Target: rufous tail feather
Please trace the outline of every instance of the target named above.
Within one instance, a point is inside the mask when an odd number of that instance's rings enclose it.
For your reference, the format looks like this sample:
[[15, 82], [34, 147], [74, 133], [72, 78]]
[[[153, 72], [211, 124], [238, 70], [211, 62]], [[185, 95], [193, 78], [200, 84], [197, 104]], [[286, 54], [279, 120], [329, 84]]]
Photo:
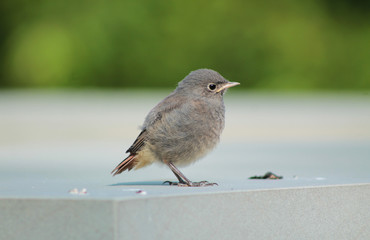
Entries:
[[137, 163], [136, 156], [137, 155], [133, 155], [135, 154], [129, 156], [125, 159], [111, 172], [113, 175], [114, 176], [121, 173], [126, 170], [130, 171], [131, 169], [135, 167]]

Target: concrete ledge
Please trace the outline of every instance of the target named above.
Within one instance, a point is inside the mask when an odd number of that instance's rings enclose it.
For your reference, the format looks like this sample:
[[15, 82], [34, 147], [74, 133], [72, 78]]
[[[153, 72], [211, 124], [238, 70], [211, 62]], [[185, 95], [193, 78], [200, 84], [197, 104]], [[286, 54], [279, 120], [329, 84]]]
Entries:
[[147, 196], [105, 199], [91, 198], [0, 198], [0, 239], [145, 239], [337, 239], [370, 239], [370, 230], [368, 226], [370, 221], [370, 184], [358, 184], [289, 188], [284, 189], [246, 190], [215, 192], [205, 192], [182, 195], [156, 196]]
[[[124, 152], [139, 133], [138, 127], [151, 107], [170, 92], [96, 91], [65, 91], [12, 90], [0, 92], [0, 239], [154, 239], [370, 239], [369, 229], [370, 169], [370, 97], [362, 92], [337, 94], [328, 92], [283, 94], [268, 92], [235, 92], [225, 97], [227, 112], [226, 126], [219, 146], [202, 160], [184, 170], [184, 174], [193, 181], [207, 180], [219, 183], [219, 187], [187, 189], [161, 185], [164, 180], [177, 180], [168, 168], [155, 165], [112, 178], [110, 172], [124, 156]], [[263, 175], [267, 170], [283, 176], [282, 180], [248, 180], [250, 176]], [[87, 194], [70, 194], [70, 189], [87, 189]], [[138, 190], [146, 191], [146, 195], [138, 194]]]

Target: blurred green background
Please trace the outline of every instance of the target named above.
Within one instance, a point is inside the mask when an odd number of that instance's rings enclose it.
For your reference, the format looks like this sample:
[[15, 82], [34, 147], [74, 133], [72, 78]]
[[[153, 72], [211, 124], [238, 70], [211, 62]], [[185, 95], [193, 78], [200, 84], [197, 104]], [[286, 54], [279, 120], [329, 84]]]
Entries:
[[152, 1], [148, 0], [134, 1], [67, 1], [40, 0], [36, 1], [16, 0], [2, 0], [0, 4], [0, 88], [46, 87], [111, 87], [133, 88], [174, 87], [176, 83], [192, 70], [205, 67], [215, 69], [232, 81], [238, 81], [242, 83], [241, 87], [250, 89], [359, 90], [370, 89], [370, 1], [330, 0], [295, 1], [291, 0], [273, 1], [256, 0], [244, 1]]

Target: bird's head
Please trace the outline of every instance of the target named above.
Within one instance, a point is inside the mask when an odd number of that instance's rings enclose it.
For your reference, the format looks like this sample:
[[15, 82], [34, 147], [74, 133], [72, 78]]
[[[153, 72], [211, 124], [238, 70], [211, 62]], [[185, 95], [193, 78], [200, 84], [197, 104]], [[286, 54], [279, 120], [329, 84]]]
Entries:
[[237, 82], [231, 82], [227, 80], [217, 72], [213, 70], [209, 69], [198, 69], [190, 73], [178, 84], [177, 91], [189, 95], [201, 97], [217, 98], [221, 98], [228, 88], [235, 86], [240, 84]]

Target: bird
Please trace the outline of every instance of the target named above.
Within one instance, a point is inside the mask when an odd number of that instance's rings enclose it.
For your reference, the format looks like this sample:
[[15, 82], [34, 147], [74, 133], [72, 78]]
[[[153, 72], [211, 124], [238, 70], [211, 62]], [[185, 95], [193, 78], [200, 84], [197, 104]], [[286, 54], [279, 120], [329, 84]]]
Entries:
[[185, 187], [200, 187], [217, 185], [217, 183], [209, 183], [208, 181], [192, 182], [177, 168], [189, 165], [195, 162], [203, 157], [213, 149], [218, 144], [220, 137], [225, 125], [225, 109], [223, 97], [228, 88], [238, 85], [241, 83], [228, 81], [220, 74], [213, 70], [204, 68], [190, 72], [183, 80], [179, 82], [175, 90], [162, 100], [150, 111], [146, 117], [140, 133], [132, 145], [126, 151], [129, 155], [110, 173], [114, 176], [125, 171], [136, 170], [147, 166], [157, 162], [167, 165], [179, 181], [175, 182], [166, 181], [165, 183]]

